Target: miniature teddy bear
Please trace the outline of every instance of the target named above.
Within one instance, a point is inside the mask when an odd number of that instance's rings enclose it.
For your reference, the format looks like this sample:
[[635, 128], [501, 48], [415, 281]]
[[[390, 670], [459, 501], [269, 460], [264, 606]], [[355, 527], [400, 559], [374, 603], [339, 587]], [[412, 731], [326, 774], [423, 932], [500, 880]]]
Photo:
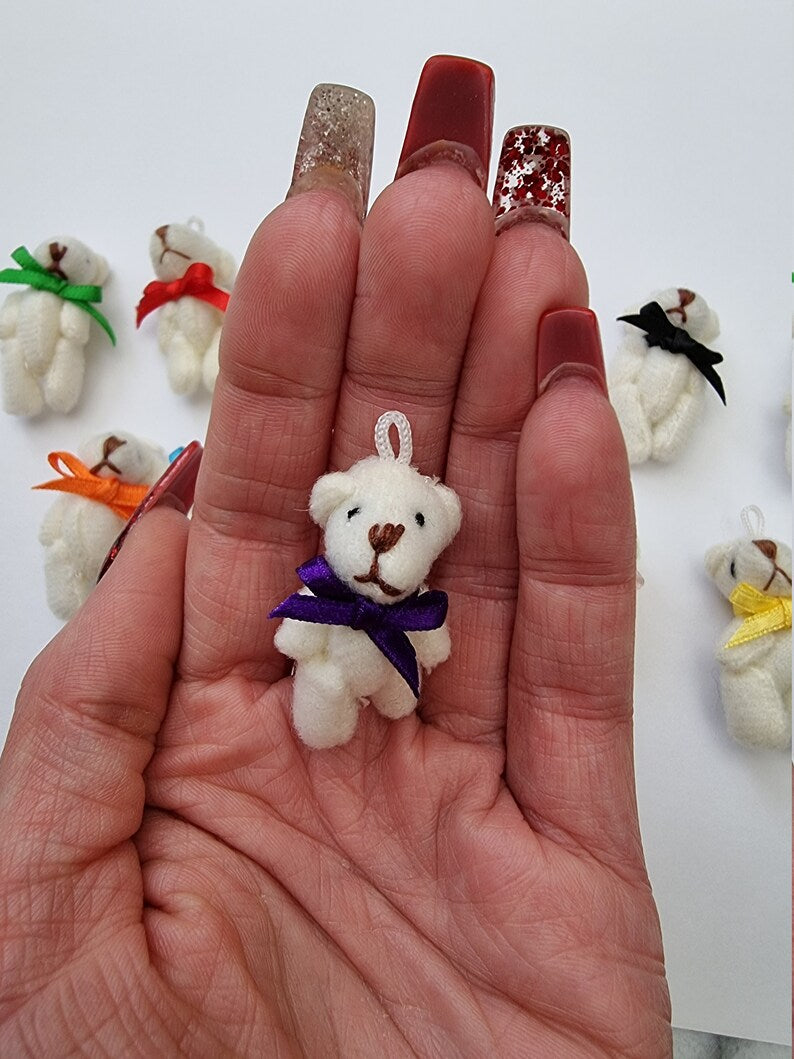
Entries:
[[91, 438], [79, 452], [79, 459], [67, 453], [50, 453], [50, 464], [62, 477], [36, 487], [66, 493], [57, 499], [45, 515], [39, 534], [40, 543], [45, 547], [45, 577], [48, 606], [59, 619], [68, 620], [86, 599], [95, 584], [105, 556], [126, 522], [168, 465], [166, 453], [158, 446], [127, 433], [116, 432]]
[[[654, 294], [638, 316], [626, 316], [619, 318], [627, 322], [626, 333], [611, 365], [609, 390], [611, 399], [622, 429], [630, 462], [637, 465], [650, 459], [665, 462], [673, 461], [683, 449], [700, 415], [707, 378], [724, 402], [722, 384], [712, 365], [722, 361], [721, 355], [705, 349], [704, 344], [713, 341], [719, 333], [719, 318], [698, 293], [682, 288], [671, 288]], [[665, 340], [665, 348], [651, 343], [654, 335], [644, 335], [645, 324], [638, 322], [654, 302], [662, 307], [661, 328], [672, 333]]]
[[789, 747], [791, 740], [791, 549], [781, 542], [769, 539], [750, 539], [746, 537], [712, 547], [705, 557], [706, 570], [721, 592], [733, 603], [735, 616], [720, 638], [717, 653], [719, 663], [721, 696], [729, 732], [735, 740], [747, 746], [777, 749]]
[[187, 224], [167, 224], [155, 230], [150, 241], [150, 255], [157, 280], [147, 285], [137, 311], [138, 326], [148, 313], [161, 307], [158, 329], [159, 346], [166, 356], [169, 382], [174, 393], [186, 395], [194, 393], [202, 381], [207, 391], [213, 392], [219, 368], [218, 350], [223, 319], [237, 268], [232, 256], [203, 234], [203, 224], [193, 217]]
[[85, 348], [88, 343], [92, 316], [104, 329], [115, 344], [115, 337], [109, 324], [91, 303], [101, 300], [101, 288], [109, 274], [106, 260], [73, 237], [59, 236], [42, 243], [31, 256], [22, 246], [12, 256], [23, 268], [16, 271], [8, 269], [0, 273], [1, 281], [25, 283], [26, 289], [9, 293], [0, 312], [0, 341], [2, 348], [3, 410], [14, 415], [32, 416], [41, 413], [45, 406], [57, 412], [69, 413], [81, 396], [85, 367]]
[[[433, 562], [456, 535], [461, 521], [460, 503], [454, 491], [410, 466], [411, 446], [407, 420], [399, 413], [387, 413], [377, 422], [376, 439], [379, 455], [360, 460], [347, 471], [326, 474], [315, 483], [310, 498], [310, 516], [324, 530], [325, 552], [297, 570], [306, 587], [277, 606], [270, 617], [285, 617], [274, 637], [277, 648], [296, 661], [293, 695], [293, 721], [300, 738], [311, 748], [328, 748], [346, 743], [354, 734], [360, 706], [368, 700], [383, 717], [396, 719], [414, 711], [420, 687], [419, 666], [428, 672], [448, 657], [450, 649], [445, 593], [427, 590], [424, 583]], [[395, 423], [402, 441], [398, 458], [389, 455], [388, 426]]]

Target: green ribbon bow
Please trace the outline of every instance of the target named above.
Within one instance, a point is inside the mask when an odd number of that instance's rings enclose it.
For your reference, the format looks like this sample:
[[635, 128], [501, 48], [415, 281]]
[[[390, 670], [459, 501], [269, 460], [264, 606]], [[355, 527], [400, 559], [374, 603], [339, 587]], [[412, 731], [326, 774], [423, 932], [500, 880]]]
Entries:
[[116, 346], [116, 337], [110, 323], [91, 303], [102, 301], [102, 287], [91, 285], [73, 285], [50, 272], [35, 259], [23, 245], [10, 255], [15, 262], [20, 265], [20, 269], [8, 268], [0, 271], [0, 283], [12, 283], [25, 284], [34, 288], [50, 292], [65, 300], [73, 302], [92, 317], [105, 330], [112, 344]]

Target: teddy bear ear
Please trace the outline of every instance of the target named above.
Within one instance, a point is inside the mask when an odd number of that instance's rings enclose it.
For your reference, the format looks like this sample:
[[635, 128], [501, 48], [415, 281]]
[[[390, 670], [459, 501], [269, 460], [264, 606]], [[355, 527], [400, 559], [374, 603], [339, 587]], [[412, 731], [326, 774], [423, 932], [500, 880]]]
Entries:
[[346, 472], [333, 472], [320, 477], [313, 487], [310, 498], [309, 512], [312, 518], [319, 526], [324, 527], [334, 510], [354, 493], [354, 484], [350, 475]]
[[107, 280], [109, 276], [109, 267], [106, 259], [100, 255], [96, 254], [95, 259], [94, 285], [102, 286]]
[[460, 502], [456, 493], [445, 485], [438, 483], [435, 487], [437, 495], [441, 502], [446, 532], [446, 544], [450, 543], [456, 535], [460, 527], [462, 515]]

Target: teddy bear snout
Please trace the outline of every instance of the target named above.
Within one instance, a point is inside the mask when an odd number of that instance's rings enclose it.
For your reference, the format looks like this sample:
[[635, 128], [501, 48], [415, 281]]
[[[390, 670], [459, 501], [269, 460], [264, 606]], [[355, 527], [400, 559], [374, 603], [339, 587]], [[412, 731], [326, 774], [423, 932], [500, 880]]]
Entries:
[[67, 252], [68, 247], [61, 247], [57, 241], [54, 241], [49, 244], [49, 254], [51, 258], [51, 263], [48, 267], [48, 271], [58, 276], [62, 279], [67, 279], [59, 264]]
[[382, 527], [379, 524], [375, 524], [370, 527], [368, 535], [369, 542], [376, 555], [382, 554], [392, 549], [397, 543], [405, 531], [404, 525], [400, 524], [395, 525], [390, 523], [385, 523]]
[[155, 233], [163, 243], [165, 243], [169, 225], [164, 225], [159, 227], [155, 231]]

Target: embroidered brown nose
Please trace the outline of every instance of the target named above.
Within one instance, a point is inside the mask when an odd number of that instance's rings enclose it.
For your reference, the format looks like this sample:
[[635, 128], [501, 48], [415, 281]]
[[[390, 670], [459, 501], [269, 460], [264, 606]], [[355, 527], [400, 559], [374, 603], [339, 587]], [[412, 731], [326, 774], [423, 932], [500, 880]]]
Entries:
[[388, 523], [382, 527], [378, 524], [371, 526], [368, 535], [369, 542], [377, 556], [388, 551], [394, 547], [404, 533], [405, 527], [401, 524], [395, 525]]
[[163, 225], [156, 229], [155, 233], [160, 239], [164, 244], [165, 242], [168, 229], [168, 225]]
[[93, 474], [98, 474], [100, 470], [106, 467], [111, 470], [120, 475], [121, 470], [110, 461], [110, 457], [117, 449], [126, 444], [126, 441], [111, 434], [103, 443], [103, 457], [101, 461], [89, 470]]
[[777, 553], [777, 545], [773, 540], [765, 539], [761, 539], [752, 541], [755, 545], [762, 553], [766, 557], [774, 563], [776, 561]]
[[59, 263], [65, 255], [68, 247], [61, 247], [57, 241], [53, 241], [49, 246], [49, 251], [51, 259], [51, 263], [48, 267], [48, 271], [62, 279], [67, 280], [65, 273], [59, 268]]

